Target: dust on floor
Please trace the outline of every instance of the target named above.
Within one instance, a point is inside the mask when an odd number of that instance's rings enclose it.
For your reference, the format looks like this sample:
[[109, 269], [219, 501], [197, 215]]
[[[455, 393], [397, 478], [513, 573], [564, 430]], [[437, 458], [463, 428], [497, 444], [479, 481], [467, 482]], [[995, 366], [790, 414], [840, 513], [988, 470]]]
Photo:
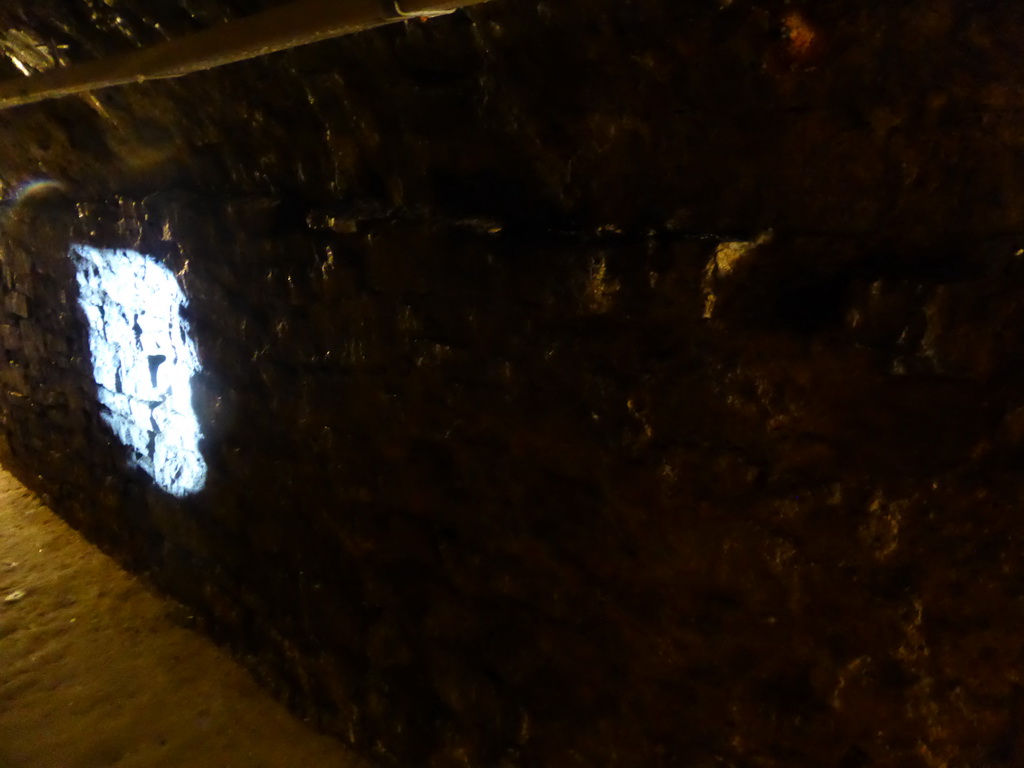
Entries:
[[293, 717], [250, 679], [248, 674], [215, 645], [170, 619], [177, 606], [156, 596], [62, 522], [6, 471], [0, 470], [0, 768], [369, 768], [369, 764], [349, 752], [339, 742], [317, 733]]

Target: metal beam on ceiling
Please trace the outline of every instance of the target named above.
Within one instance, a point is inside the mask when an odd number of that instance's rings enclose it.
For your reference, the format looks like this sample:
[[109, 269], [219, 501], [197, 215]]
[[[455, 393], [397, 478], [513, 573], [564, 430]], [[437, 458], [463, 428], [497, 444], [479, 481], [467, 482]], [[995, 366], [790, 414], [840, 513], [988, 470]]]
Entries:
[[173, 78], [258, 57], [392, 23], [448, 14], [462, 7], [478, 4], [488, 0], [295, 0], [287, 4], [133, 52], [58, 68], [21, 78], [0, 82], [0, 110], [121, 85]]

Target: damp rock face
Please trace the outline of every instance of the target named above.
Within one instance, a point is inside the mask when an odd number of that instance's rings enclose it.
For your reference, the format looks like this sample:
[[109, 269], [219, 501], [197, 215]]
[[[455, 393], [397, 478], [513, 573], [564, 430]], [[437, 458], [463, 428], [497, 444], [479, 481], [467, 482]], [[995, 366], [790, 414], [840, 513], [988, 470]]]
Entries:
[[[495, 2], [444, 19], [383, 30], [210, 73], [0, 114], [0, 177], [9, 195], [0, 232], [0, 446], [5, 462], [89, 537], [186, 603], [294, 709], [379, 760], [409, 766], [1012, 766], [1024, 759], [1020, 597], [1024, 575], [1024, 304], [1024, 174], [1019, 173], [1020, 20], [1009, 7], [976, 4], [580, 2]], [[138, 252], [175, 275], [200, 369], [189, 381], [207, 482], [188, 496], [162, 491], [111, 427], [96, 379], [72, 245]], [[4, 7], [13, 30], [66, 44], [69, 58], [122, 50], [135, 38], [52, 4]], [[160, 15], [175, 33], [247, 10], [210, 0], [201, 19], [174, 3], [108, 5], [135, 31]]]
[[132, 463], [143, 468], [162, 489], [179, 496], [202, 490], [207, 469], [198, 448], [201, 433], [192, 406], [191, 380], [199, 369], [196, 348], [183, 315], [187, 305], [173, 272], [153, 260], [133, 251], [101, 249], [73, 244], [68, 255], [76, 263], [79, 301], [89, 324], [89, 343], [98, 400], [103, 408], [103, 418], [123, 444], [134, 449]]

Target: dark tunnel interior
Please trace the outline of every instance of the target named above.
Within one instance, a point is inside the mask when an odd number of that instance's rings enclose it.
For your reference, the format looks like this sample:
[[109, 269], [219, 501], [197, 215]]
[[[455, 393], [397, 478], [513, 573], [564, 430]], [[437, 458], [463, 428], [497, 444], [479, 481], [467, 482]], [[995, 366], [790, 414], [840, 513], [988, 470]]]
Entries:
[[1024, 6], [971, 0], [490, 0], [432, 18], [426, 1], [402, 21], [191, 73], [5, 106], [4, 93], [99, 62], [140, 62], [147, 50], [290, 8], [272, 0], [6, 0], [0, 15], [0, 115], [0, 462], [81, 535], [189, 612], [192, 627], [224, 647], [295, 714], [376, 765], [434, 768], [799, 768], [956, 768], [1024, 765], [1024, 66]]

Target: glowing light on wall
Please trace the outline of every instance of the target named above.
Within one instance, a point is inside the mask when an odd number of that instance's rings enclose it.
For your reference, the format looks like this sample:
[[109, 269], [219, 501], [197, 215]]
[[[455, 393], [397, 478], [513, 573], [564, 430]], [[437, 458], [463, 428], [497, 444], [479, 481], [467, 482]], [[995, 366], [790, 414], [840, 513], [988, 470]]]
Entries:
[[118, 437], [133, 453], [133, 462], [147, 472], [161, 488], [176, 496], [185, 496], [203, 488], [208, 470], [197, 446], [202, 435], [191, 401], [191, 378], [200, 368], [196, 348], [180, 311], [188, 304], [172, 271], [138, 252], [76, 245], [71, 247], [71, 259], [76, 263], [81, 305], [90, 325], [90, 347], [99, 401], [107, 410], [102, 416]]
[[35, 198], [42, 197], [50, 193], [67, 191], [65, 185], [58, 181], [51, 179], [35, 179], [21, 184], [14, 188], [10, 198], [13, 202], [20, 203]]

